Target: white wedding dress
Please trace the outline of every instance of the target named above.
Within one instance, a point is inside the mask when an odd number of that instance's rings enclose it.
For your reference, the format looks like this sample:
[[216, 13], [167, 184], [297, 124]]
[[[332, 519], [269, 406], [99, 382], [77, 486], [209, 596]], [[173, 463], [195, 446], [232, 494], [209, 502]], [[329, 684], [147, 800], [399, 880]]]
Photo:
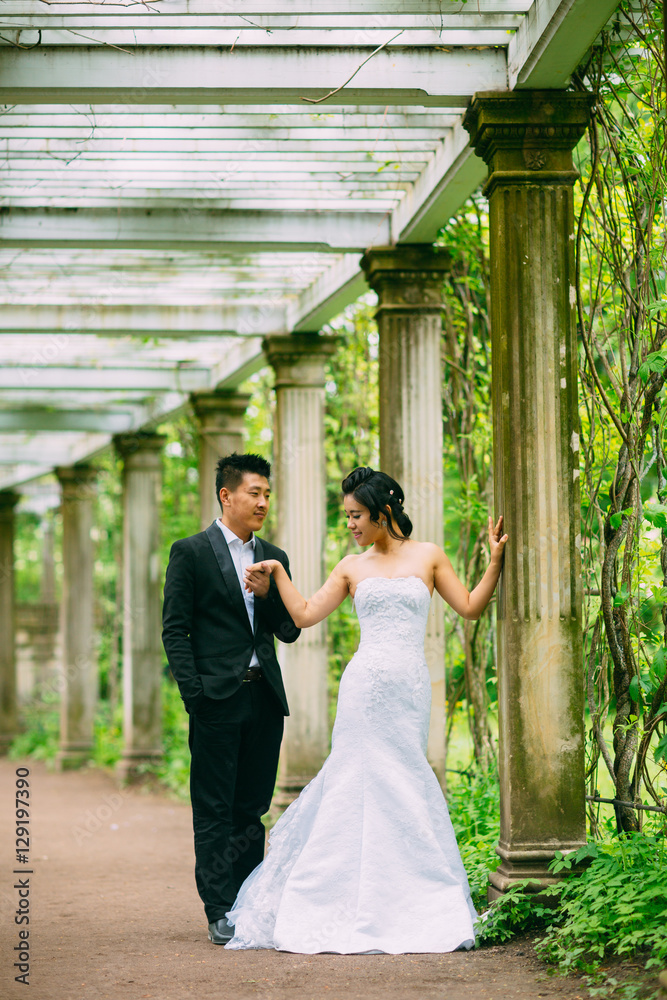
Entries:
[[425, 756], [430, 714], [431, 686], [424, 654], [424, 640], [430, 601], [429, 589], [420, 577], [367, 578], [357, 585], [355, 602], [362, 633], [359, 647], [342, 675], [331, 752], [320, 771], [279, 819], [271, 833], [266, 859], [246, 878], [228, 918], [235, 931], [228, 949], [268, 948], [300, 953], [411, 953], [448, 952], [473, 946], [475, 912], [448, 810], [438, 781]]

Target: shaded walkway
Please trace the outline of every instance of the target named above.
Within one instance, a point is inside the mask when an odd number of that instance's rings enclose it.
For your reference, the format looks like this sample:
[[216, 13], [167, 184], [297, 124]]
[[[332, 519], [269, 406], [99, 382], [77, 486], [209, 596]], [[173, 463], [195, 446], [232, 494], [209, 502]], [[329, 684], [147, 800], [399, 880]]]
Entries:
[[[269, 952], [228, 952], [207, 942], [205, 920], [194, 886], [190, 809], [187, 805], [141, 791], [119, 792], [110, 775], [96, 770], [51, 774], [42, 763], [30, 762], [32, 843], [30, 866], [15, 866], [14, 788], [16, 763], [0, 759], [0, 856], [3, 864], [0, 891], [0, 997], [27, 997], [52, 1000], [182, 1000], [186, 998], [286, 1000], [290, 998], [343, 1000], [409, 998], [424, 1000], [491, 1000], [553, 998], [572, 1000], [586, 993], [574, 983], [548, 980], [524, 943], [469, 954], [393, 956], [306, 956]], [[12, 868], [31, 868], [30, 989], [13, 982], [14, 946], [19, 943], [14, 918], [18, 898]]]

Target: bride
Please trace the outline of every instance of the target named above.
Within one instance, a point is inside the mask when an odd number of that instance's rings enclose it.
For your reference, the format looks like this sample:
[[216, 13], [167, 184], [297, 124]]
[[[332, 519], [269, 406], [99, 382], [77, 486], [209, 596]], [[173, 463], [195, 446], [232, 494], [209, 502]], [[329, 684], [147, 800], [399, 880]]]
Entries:
[[228, 949], [271, 948], [299, 953], [444, 952], [473, 947], [475, 910], [444, 797], [425, 755], [430, 713], [431, 685], [423, 649], [430, 600], [434, 587], [459, 615], [476, 620], [489, 603], [498, 579], [507, 535], [502, 534], [502, 515], [495, 526], [489, 517], [491, 562], [479, 584], [470, 594], [458, 579], [446, 555], [437, 545], [411, 540], [412, 523], [403, 509], [404, 496], [398, 483], [383, 472], [358, 467], [342, 482], [347, 525], [363, 552], [346, 556], [335, 568], [322, 588], [307, 601], [299, 594], [280, 563], [270, 559], [246, 569], [246, 587], [253, 589], [266, 573], [272, 573], [284, 603], [296, 625], [303, 629], [324, 620], [349, 594], [354, 601], [361, 629], [361, 641], [341, 680], [331, 752], [320, 771], [274, 825], [266, 859], [247, 877], [227, 918], [235, 930]]

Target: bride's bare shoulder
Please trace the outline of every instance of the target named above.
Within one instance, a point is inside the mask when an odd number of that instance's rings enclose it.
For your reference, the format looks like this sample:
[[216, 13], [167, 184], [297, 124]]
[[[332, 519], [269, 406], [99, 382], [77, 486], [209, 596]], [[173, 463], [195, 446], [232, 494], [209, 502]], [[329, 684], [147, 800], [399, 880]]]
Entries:
[[337, 575], [340, 576], [349, 581], [354, 571], [354, 567], [361, 554], [352, 553], [342, 558], [335, 567], [333, 572]]
[[414, 542], [419, 547], [417, 552], [426, 564], [434, 569], [438, 567], [449, 563], [448, 558], [442, 548], [436, 544], [431, 542]]

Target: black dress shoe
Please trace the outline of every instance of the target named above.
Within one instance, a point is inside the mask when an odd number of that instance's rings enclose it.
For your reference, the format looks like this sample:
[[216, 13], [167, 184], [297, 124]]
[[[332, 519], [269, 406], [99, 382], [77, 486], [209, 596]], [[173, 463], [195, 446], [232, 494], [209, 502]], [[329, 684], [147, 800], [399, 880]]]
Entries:
[[234, 927], [230, 925], [226, 917], [222, 917], [208, 924], [208, 937], [211, 942], [217, 945], [225, 945], [234, 935]]

